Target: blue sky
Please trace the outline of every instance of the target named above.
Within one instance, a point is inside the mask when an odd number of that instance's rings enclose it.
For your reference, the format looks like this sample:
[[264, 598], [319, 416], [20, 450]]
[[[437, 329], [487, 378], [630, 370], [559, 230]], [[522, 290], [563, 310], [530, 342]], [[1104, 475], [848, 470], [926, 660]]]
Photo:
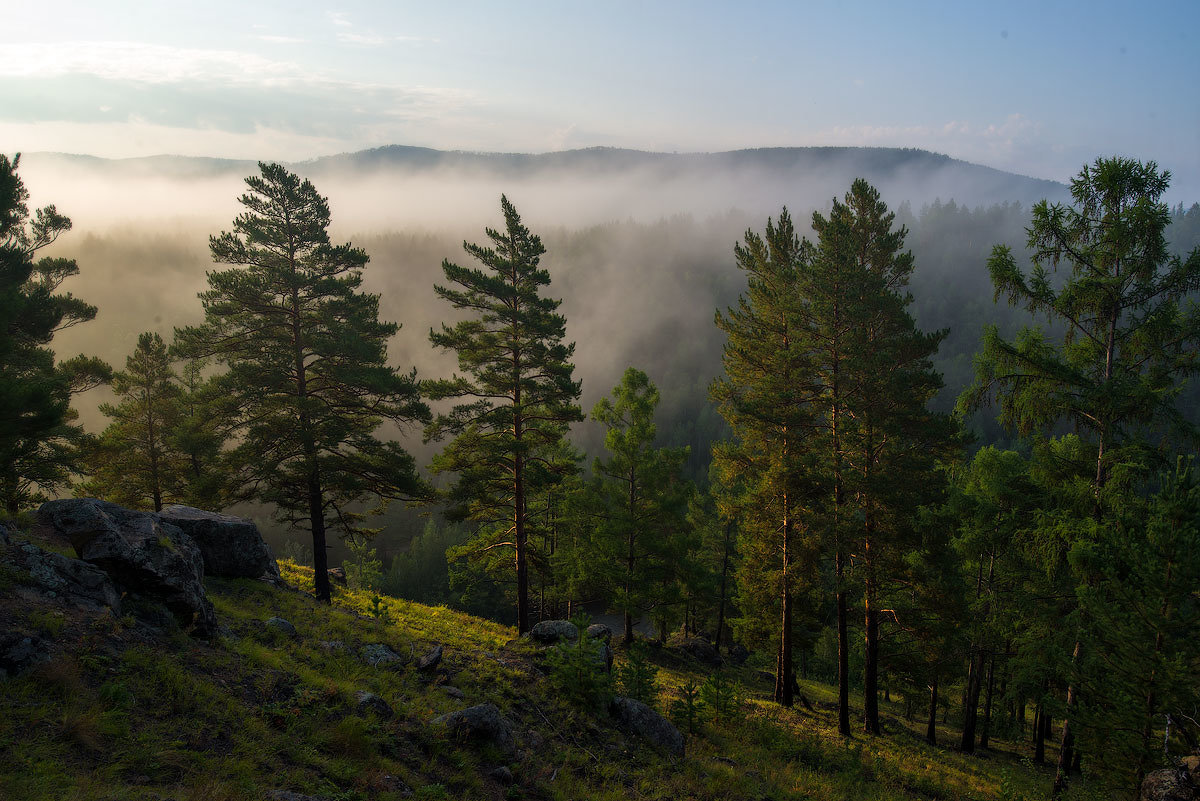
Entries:
[[1119, 154], [1157, 161], [1176, 175], [1169, 200], [1200, 201], [1200, 2], [809, 2], [604, 2], [410, 3], [104, 2], [21, 2], [6, 10], [0, 42], [0, 146], [5, 152], [53, 150], [119, 157], [165, 153], [292, 160], [389, 144], [411, 144], [447, 149], [535, 152], [600, 145], [667, 151], [706, 151], [786, 145], [869, 145], [919, 147], [1016, 172], [1064, 181], [1098, 155]]

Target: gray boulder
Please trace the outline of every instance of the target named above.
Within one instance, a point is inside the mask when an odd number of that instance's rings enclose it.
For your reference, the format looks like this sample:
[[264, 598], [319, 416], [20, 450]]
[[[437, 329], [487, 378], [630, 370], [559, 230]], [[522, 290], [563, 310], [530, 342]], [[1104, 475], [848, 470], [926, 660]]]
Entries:
[[465, 698], [465, 693], [460, 689], [451, 685], [441, 685], [440, 688], [446, 695], [457, 700], [461, 700]]
[[428, 653], [419, 659], [417, 665], [417, 669], [422, 672], [432, 672], [439, 664], [443, 656], [444, 648], [443, 644], [438, 644]]
[[685, 748], [684, 737], [672, 723], [643, 703], [634, 699], [617, 696], [611, 702], [609, 711], [613, 718], [622, 726], [645, 739], [653, 745], [676, 757], [683, 757]]
[[31, 543], [27, 543], [10, 551], [12, 560], [29, 571], [31, 581], [48, 596], [59, 598], [90, 609], [111, 608], [115, 614], [120, 614], [120, 594], [107, 574], [98, 567], [78, 559], [73, 559], [54, 552], [46, 551]]
[[182, 530], [153, 513], [138, 512], [96, 499], [78, 498], [50, 501], [40, 507], [36, 515], [38, 529], [69, 541], [81, 559], [101, 568], [118, 584], [130, 591], [163, 603], [183, 626], [193, 626], [196, 634], [207, 637], [216, 633], [215, 614], [203, 588], [204, 565], [200, 550]]
[[50, 661], [50, 655], [47, 642], [38, 637], [16, 632], [0, 632], [0, 679], [18, 676], [43, 663]]
[[1194, 801], [1197, 797], [1197, 788], [1193, 783], [1188, 771], [1167, 768], [1149, 773], [1144, 779], [1141, 785], [1139, 795], [1139, 801]]
[[1192, 801], [1200, 796], [1200, 792], [1187, 769], [1164, 769], [1152, 772], [1145, 777], [1140, 788], [1139, 801]]
[[507, 753], [511, 753], [515, 748], [515, 739], [511, 724], [504, 718], [494, 704], [487, 703], [448, 713], [432, 720], [434, 727], [444, 728], [449, 735], [456, 740], [484, 742], [494, 745]]
[[586, 633], [589, 638], [602, 640], [605, 645], [611, 644], [613, 633], [612, 629], [605, 624], [599, 623], [593, 623], [587, 627]]
[[178, 527], [196, 543], [202, 555], [206, 575], [236, 578], [252, 578], [265, 577], [275, 580], [280, 578], [278, 566], [270, 548], [264, 541], [255, 523], [249, 519], [211, 512], [181, 505], [169, 505], [159, 514], [163, 520]]
[[685, 653], [697, 660], [704, 663], [716, 665], [721, 664], [722, 660], [713, 644], [704, 638], [695, 635], [687, 636], [676, 634], [670, 637], [666, 643], [668, 647]]
[[380, 643], [374, 643], [364, 647], [361, 652], [362, 661], [373, 667], [397, 667], [403, 664], [403, 658], [388, 646]]
[[374, 693], [363, 691], [358, 691], [356, 695], [356, 707], [359, 713], [372, 713], [383, 719], [390, 719], [394, 713], [392, 709], [383, 698]]
[[264, 622], [264, 626], [268, 629], [278, 632], [283, 635], [296, 640], [299, 636], [295, 626], [285, 619], [278, 617], [271, 617]]
[[528, 636], [535, 641], [545, 644], [554, 644], [561, 640], [575, 641], [579, 635], [577, 627], [569, 621], [563, 620], [549, 620], [539, 622], [532, 627]]

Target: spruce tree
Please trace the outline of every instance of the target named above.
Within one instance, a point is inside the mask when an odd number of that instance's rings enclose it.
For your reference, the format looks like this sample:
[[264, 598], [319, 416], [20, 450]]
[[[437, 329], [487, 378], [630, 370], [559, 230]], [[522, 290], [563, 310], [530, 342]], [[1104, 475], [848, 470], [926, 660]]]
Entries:
[[610, 397], [601, 399], [592, 410], [592, 419], [607, 426], [605, 444], [611, 458], [595, 461], [593, 491], [599, 511], [596, 563], [611, 568], [616, 607], [623, 615], [625, 644], [633, 644], [633, 615], [675, 600], [679, 567], [685, 554], [685, 517], [692, 486], [680, 476], [688, 448], [665, 448], [653, 446], [658, 432], [653, 419], [659, 400], [659, 392], [645, 373], [630, 366]]
[[424, 384], [431, 399], [465, 399], [426, 427], [426, 440], [455, 437], [432, 462], [432, 471], [458, 474], [449, 499], [456, 514], [473, 519], [479, 526], [478, 535], [468, 549], [474, 554], [492, 554], [497, 548], [512, 549], [515, 568], [517, 627], [521, 634], [529, 629], [530, 497], [540, 484], [554, 481], [569, 469], [554, 457], [568, 424], [583, 419], [579, 406], [580, 384], [572, 379], [574, 344], [565, 344], [565, 318], [556, 311], [561, 301], [541, 296], [540, 288], [550, 285], [550, 274], [538, 265], [545, 250], [539, 237], [531, 233], [506, 197], [501, 196], [504, 230], [486, 229], [491, 247], [464, 242], [464, 251], [484, 267], [462, 267], [446, 259], [442, 265], [448, 286], [435, 286], [436, 293], [455, 308], [473, 313], [473, 317], [429, 333], [433, 345], [457, 352], [461, 375]]
[[71, 396], [108, 381], [112, 370], [98, 359], [81, 356], [59, 363], [48, 346], [57, 331], [95, 318], [96, 308], [69, 294], [57, 292], [65, 280], [80, 272], [74, 260], [35, 256], [71, 228], [71, 221], [51, 205], [29, 214], [28, 192], [17, 173], [19, 155], [11, 160], [0, 154], [0, 504], [10, 515], [65, 486], [77, 470], [86, 436], [70, 406]]
[[430, 413], [420, 397], [414, 373], [402, 373], [387, 363], [387, 343], [400, 326], [378, 320], [378, 296], [361, 291], [362, 272], [370, 257], [350, 244], [332, 245], [328, 236], [329, 204], [311, 184], [277, 164], [259, 163], [260, 175], [246, 178], [247, 192], [238, 199], [245, 210], [233, 221], [233, 230], [209, 238], [213, 260], [233, 267], [209, 273], [209, 289], [200, 295], [206, 316], [202, 325], [176, 331], [180, 352], [190, 358], [210, 358], [228, 368], [219, 380], [224, 411], [240, 441], [229, 457], [240, 485], [234, 497], [272, 503], [281, 522], [294, 527], [308, 527], [312, 534], [317, 598], [330, 600], [326, 532], [332, 528], [347, 536], [365, 535], [363, 505], [373, 499], [381, 506], [390, 499], [427, 498], [430, 491], [416, 473], [413, 458], [396, 443], [380, 440], [375, 433], [384, 420], [402, 424], [427, 420]]
[[127, 358], [125, 370], [114, 374], [112, 388], [120, 403], [102, 403], [99, 410], [113, 421], [102, 433], [89, 459], [91, 478], [81, 486], [84, 492], [131, 508], [161, 510], [164, 504], [183, 501], [182, 485], [184, 465], [180, 454], [175, 450], [172, 435], [179, 425], [182, 411], [180, 404], [181, 395], [166, 344], [158, 333], [146, 332], [140, 335], [134, 353]]

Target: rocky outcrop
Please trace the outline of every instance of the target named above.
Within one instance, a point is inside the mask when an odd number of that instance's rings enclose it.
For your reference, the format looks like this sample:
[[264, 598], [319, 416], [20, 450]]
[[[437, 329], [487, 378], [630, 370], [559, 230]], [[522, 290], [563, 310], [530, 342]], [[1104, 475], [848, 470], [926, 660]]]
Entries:
[[568, 620], [547, 620], [536, 623], [529, 632], [528, 636], [535, 641], [547, 645], [552, 645], [563, 639], [573, 641], [579, 637], [578, 628]]
[[202, 555], [205, 573], [211, 576], [238, 578], [266, 578], [279, 581], [280, 575], [274, 555], [263, 539], [255, 523], [249, 519], [211, 512], [181, 505], [171, 505], [164, 508], [160, 514], [161, 519], [178, 527], [195, 542]]
[[613, 632], [611, 628], [605, 624], [599, 623], [593, 623], [587, 627], [586, 633], [589, 638], [601, 640], [605, 645], [610, 645], [613, 636]]
[[470, 741], [483, 742], [493, 745], [510, 754], [515, 748], [515, 737], [510, 723], [500, 714], [499, 709], [493, 704], [487, 703], [448, 713], [432, 720], [433, 726], [442, 728], [453, 738], [460, 741]]
[[42, 549], [30, 542], [10, 548], [7, 558], [29, 573], [31, 583], [47, 596], [95, 610], [106, 607], [120, 615], [120, 594], [108, 575], [101, 569], [86, 562]]
[[645, 739], [653, 745], [676, 757], [684, 756], [685, 744], [683, 736], [673, 724], [642, 702], [629, 698], [617, 696], [610, 704], [610, 714], [622, 726]]
[[37, 527], [51, 537], [64, 539], [73, 546], [79, 558], [104, 570], [114, 582], [131, 592], [159, 601], [167, 607], [181, 624], [201, 636], [210, 636], [216, 632], [215, 614], [203, 588], [204, 564], [200, 549], [179, 527], [164, 520], [157, 514], [134, 511], [100, 500], [83, 498], [50, 501], [42, 505], [37, 512]]

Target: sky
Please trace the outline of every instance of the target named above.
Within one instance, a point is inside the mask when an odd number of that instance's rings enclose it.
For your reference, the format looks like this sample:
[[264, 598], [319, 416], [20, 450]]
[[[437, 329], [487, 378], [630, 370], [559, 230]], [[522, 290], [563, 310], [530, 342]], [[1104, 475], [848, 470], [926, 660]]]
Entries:
[[1098, 156], [1120, 155], [1155, 161], [1174, 175], [1169, 202], [1200, 201], [1200, 2], [973, 2], [653, 2], [428, 2], [152, 2], [0, 0], [0, 152], [58, 151], [118, 158], [167, 154], [292, 161], [392, 144], [475, 151], [538, 152], [605, 145], [666, 152], [706, 152], [770, 146], [843, 145], [916, 147], [1026, 175], [1065, 181]]

